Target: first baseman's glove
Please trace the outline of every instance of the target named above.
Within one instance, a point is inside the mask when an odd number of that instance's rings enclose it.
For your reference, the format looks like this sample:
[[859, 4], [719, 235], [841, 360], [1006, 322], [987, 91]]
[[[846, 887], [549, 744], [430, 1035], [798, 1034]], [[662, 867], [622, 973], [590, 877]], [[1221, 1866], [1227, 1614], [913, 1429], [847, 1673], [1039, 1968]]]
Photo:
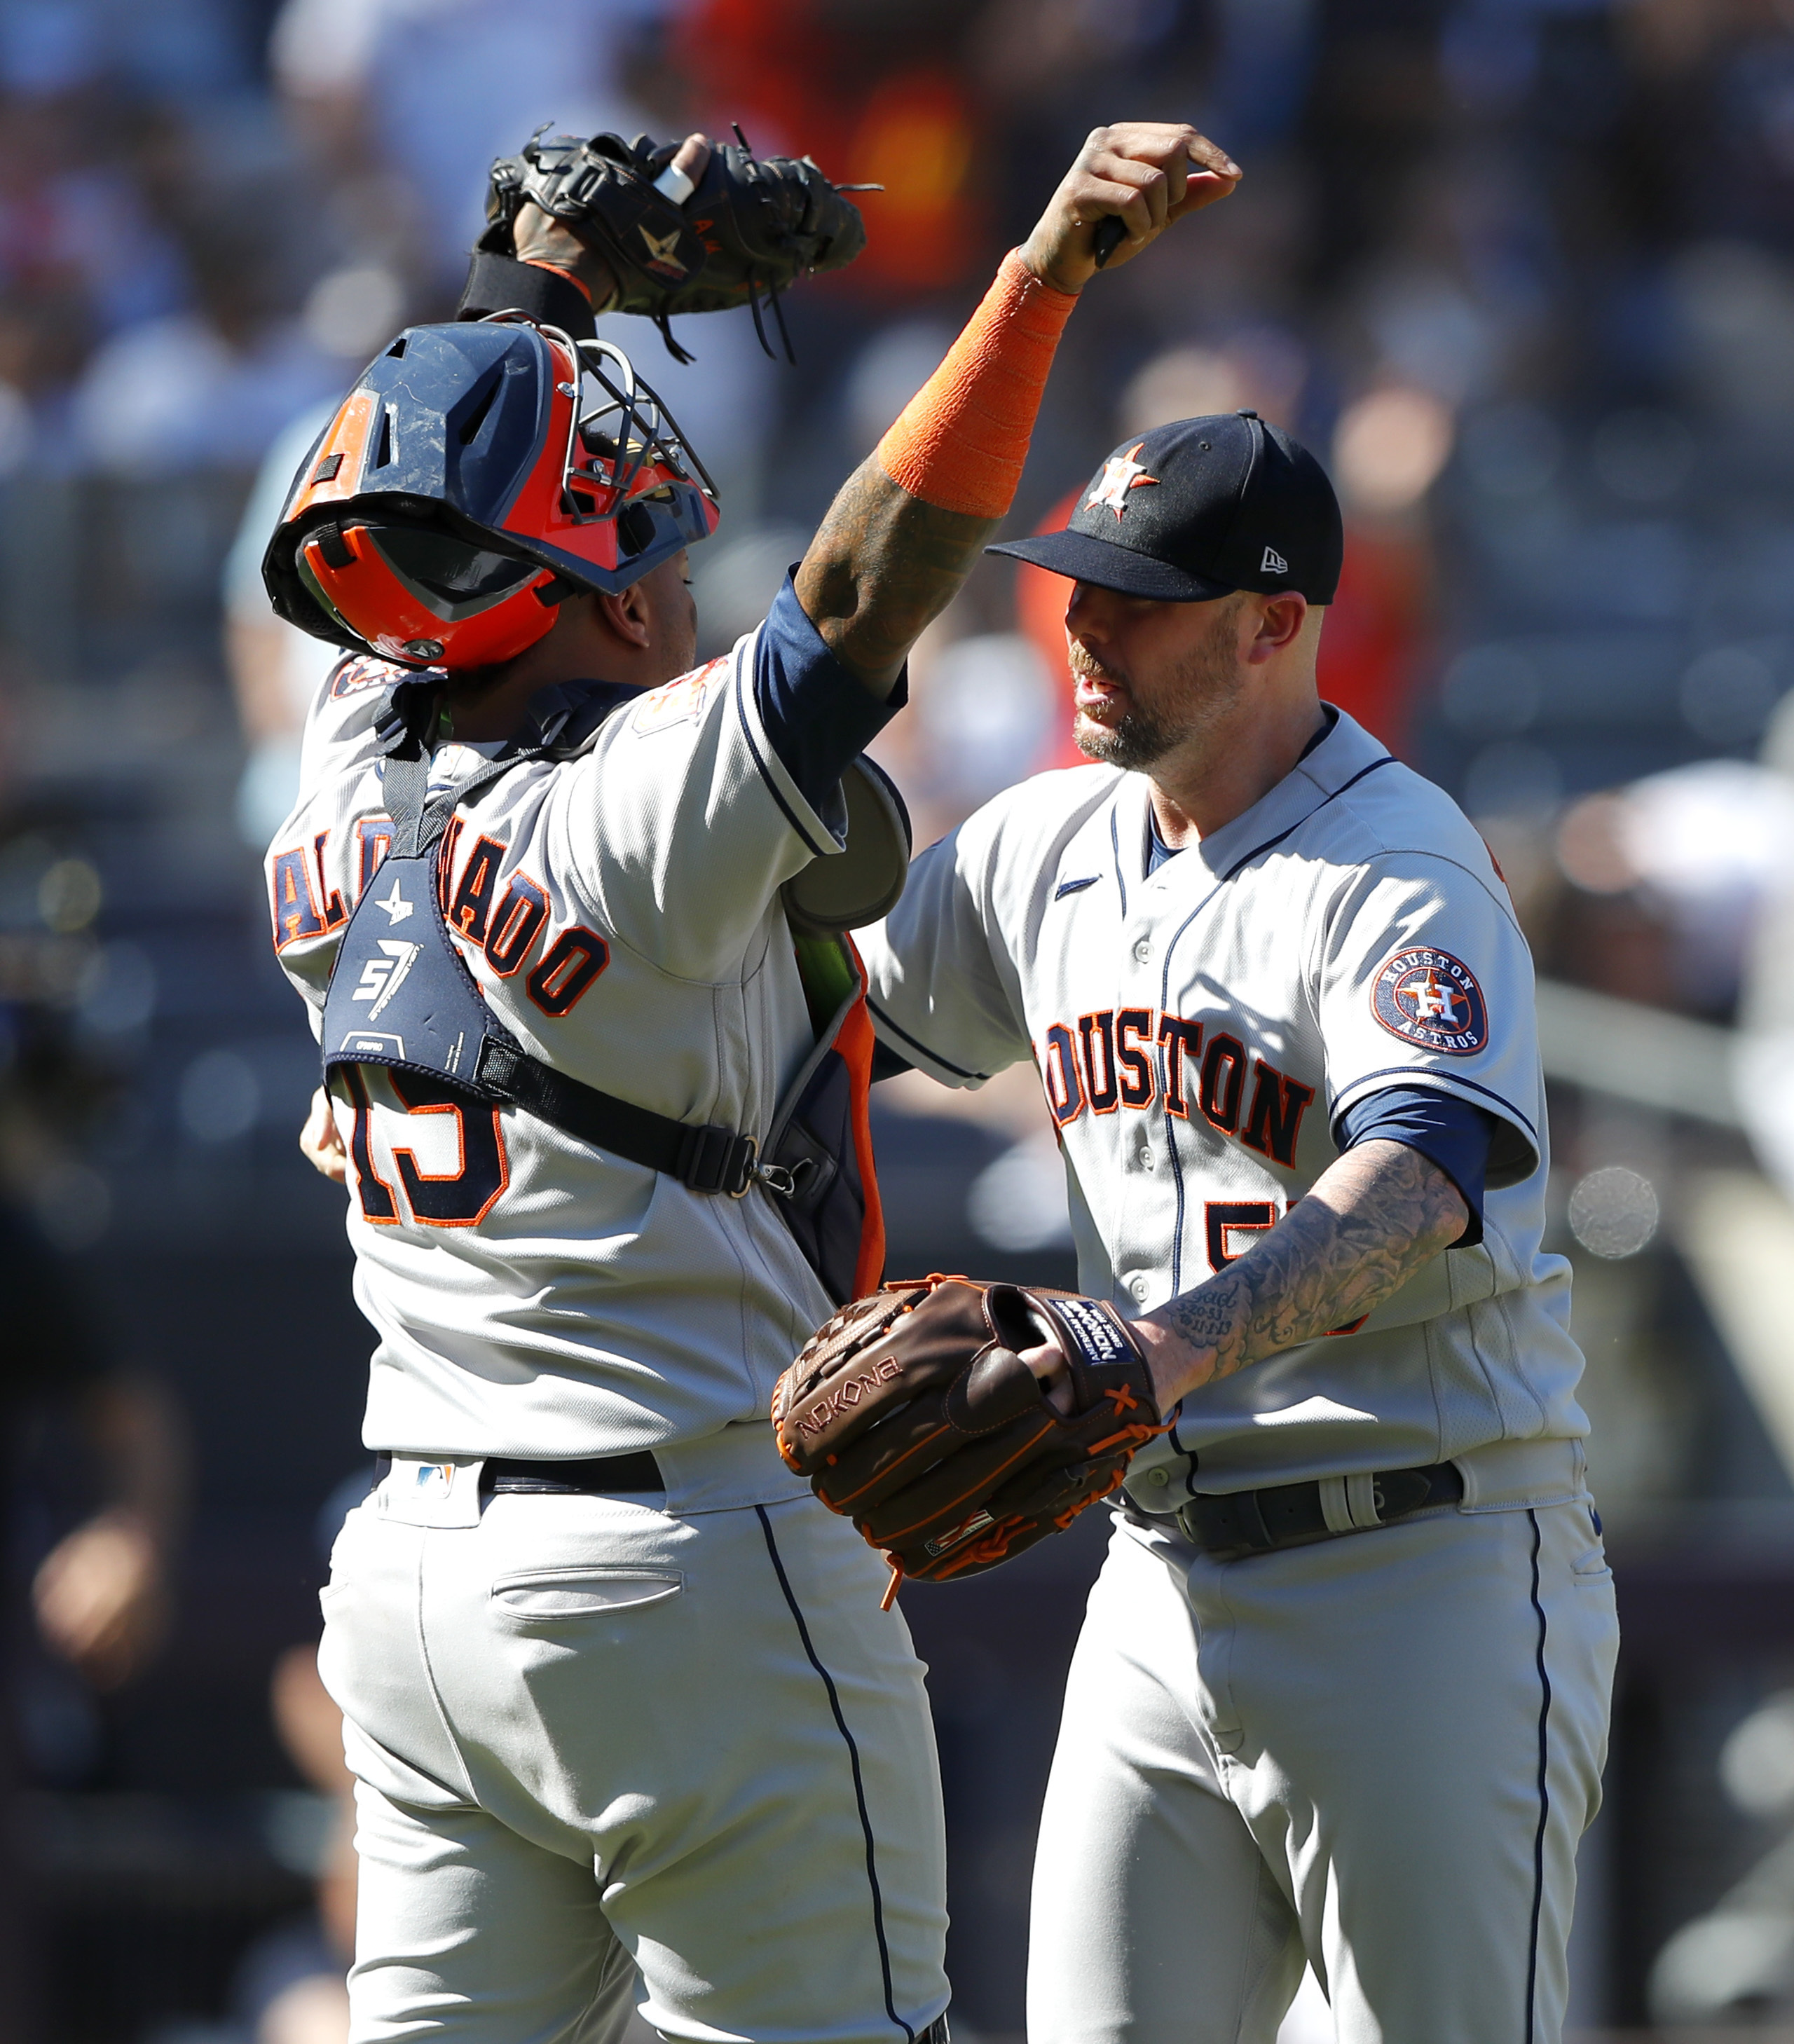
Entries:
[[[890, 1285], [848, 1306], [822, 1327], [778, 1383], [770, 1408], [781, 1455], [832, 1510], [846, 1515], [893, 1565], [893, 1591], [903, 1575], [939, 1581], [987, 1570], [1058, 1530], [1120, 1484], [1134, 1451], [1162, 1427], [1146, 1359], [1125, 1324], [1107, 1303], [1058, 1291], [935, 1276]], [[1065, 1417], [1055, 1412], [1019, 1350], [1055, 1340], [1068, 1362], [1074, 1410]]]
[[655, 187], [678, 147], [601, 133], [586, 140], [536, 132], [519, 154], [494, 163], [486, 208], [489, 225], [478, 247], [489, 254], [514, 256], [513, 225], [527, 200], [563, 222], [611, 267], [619, 289], [613, 309], [653, 317], [678, 359], [688, 359], [667, 329], [668, 317], [753, 305], [758, 325], [762, 294], [772, 301], [801, 274], [840, 268], [862, 252], [866, 236], [860, 212], [808, 157], [757, 159], [745, 148], [715, 144], [703, 175], [682, 206]]

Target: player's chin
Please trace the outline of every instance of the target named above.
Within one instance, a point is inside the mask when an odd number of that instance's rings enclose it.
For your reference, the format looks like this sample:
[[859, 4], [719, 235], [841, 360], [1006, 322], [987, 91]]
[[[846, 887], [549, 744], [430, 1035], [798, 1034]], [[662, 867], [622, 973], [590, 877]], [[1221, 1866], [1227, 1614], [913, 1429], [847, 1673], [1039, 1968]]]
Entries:
[[1111, 724], [1098, 720], [1081, 708], [1075, 712], [1072, 734], [1073, 741], [1078, 751], [1093, 761], [1104, 762], [1112, 760], [1122, 741], [1122, 734]]

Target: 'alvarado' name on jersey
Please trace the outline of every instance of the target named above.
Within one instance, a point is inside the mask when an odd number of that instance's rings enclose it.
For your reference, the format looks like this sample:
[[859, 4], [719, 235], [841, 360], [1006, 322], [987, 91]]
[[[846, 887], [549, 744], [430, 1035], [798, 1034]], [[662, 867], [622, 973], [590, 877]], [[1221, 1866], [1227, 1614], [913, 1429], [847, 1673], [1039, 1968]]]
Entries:
[[[506, 847], [488, 836], [478, 836], [450, 893], [463, 820], [456, 816], [448, 825], [439, 869], [442, 908], [451, 934], [481, 949], [497, 975], [509, 979], [521, 970], [551, 919], [547, 889], [521, 870], [513, 873], [501, 897], [494, 899]], [[326, 878], [330, 831], [317, 832], [311, 845], [278, 852], [271, 867], [276, 952], [296, 942], [319, 937], [346, 924], [348, 915], [340, 890], [330, 889]], [[544, 949], [524, 988], [535, 1007], [555, 1019], [567, 1015], [609, 963], [609, 945], [599, 933], [577, 924], [562, 930]], [[380, 960], [369, 959], [353, 998], [373, 1002], [370, 1020], [396, 989], [417, 948], [397, 939], [380, 947], [393, 962], [382, 972]], [[393, 840], [390, 818], [375, 815], [356, 820], [359, 899], [369, 887]], [[411, 913], [412, 905], [398, 897], [396, 887], [392, 899], [375, 901], [397, 925]]]

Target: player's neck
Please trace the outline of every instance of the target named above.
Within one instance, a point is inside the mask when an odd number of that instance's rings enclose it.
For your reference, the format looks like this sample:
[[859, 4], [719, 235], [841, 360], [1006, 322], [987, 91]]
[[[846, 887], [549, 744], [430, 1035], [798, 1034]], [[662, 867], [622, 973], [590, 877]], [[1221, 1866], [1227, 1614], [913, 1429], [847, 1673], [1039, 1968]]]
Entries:
[[1246, 697], [1239, 713], [1155, 763], [1150, 774], [1153, 809], [1161, 838], [1174, 850], [1213, 834], [1249, 810], [1291, 772], [1325, 724], [1325, 713], [1311, 682], [1270, 697]]
[[680, 672], [659, 642], [647, 648], [628, 644], [614, 634], [589, 632], [571, 634], [551, 633], [498, 669], [451, 678], [447, 700], [455, 740], [472, 743], [509, 740], [522, 726], [531, 700], [540, 690], [563, 682], [605, 681], [628, 686], [650, 688], [659, 686]]

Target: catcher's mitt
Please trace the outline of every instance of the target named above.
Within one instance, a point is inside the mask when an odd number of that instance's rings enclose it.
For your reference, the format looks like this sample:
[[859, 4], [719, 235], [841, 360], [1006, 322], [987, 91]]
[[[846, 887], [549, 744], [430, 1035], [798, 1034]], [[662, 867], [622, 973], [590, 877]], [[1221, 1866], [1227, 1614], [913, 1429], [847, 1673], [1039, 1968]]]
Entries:
[[494, 163], [486, 207], [489, 225], [478, 249], [501, 256], [514, 255], [513, 225], [525, 200], [562, 221], [613, 271], [620, 294], [612, 309], [653, 317], [677, 359], [690, 359], [671, 337], [669, 317], [752, 305], [763, 347], [759, 300], [764, 293], [777, 313], [778, 294], [801, 274], [840, 268], [862, 252], [866, 233], [859, 211], [808, 157], [757, 159], [746, 146], [714, 144], [701, 179], [682, 205], [655, 188], [655, 181], [673, 160], [677, 144], [655, 145], [644, 135], [629, 144], [609, 133], [584, 139], [537, 131], [519, 154]]
[[[1060, 1291], [937, 1276], [891, 1285], [848, 1306], [822, 1327], [776, 1385], [771, 1408], [783, 1460], [892, 1562], [893, 1591], [903, 1575], [939, 1581], [987, 1570], [1058, 1529], [1120, 1484], [1133, 1453], [1162, 1428], [1147, 1362], [1125, 1324], [1107, 1303]], [[1046, 1340], [1056, 1341], [1068, 1362], [1074, 1410], [1061, 1416], [1018, 1352]]]

